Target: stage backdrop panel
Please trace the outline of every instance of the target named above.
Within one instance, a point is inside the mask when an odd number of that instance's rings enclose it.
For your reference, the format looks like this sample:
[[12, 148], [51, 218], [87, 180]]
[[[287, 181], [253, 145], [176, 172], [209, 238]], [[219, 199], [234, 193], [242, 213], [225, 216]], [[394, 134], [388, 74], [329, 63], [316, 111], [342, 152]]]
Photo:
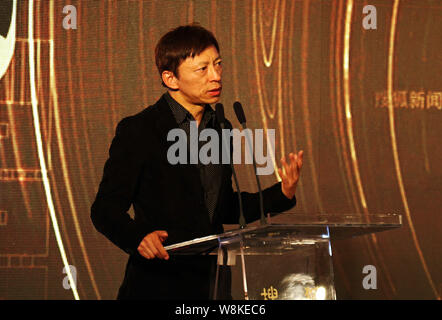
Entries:
[[[213, 31], [219, 41], [224, 69], [222, 102], [234, 127], [240, 127], [231, 107], [235, 100], [242, 101], [250, 128], [276, 129], [276, 165], [282, 156], [303, 149], [305, 163], [297, 192], [298, 202], [293, 214], [371, 214], [394, 213], [403, 215], [403, 227], [397, 230], [336, 242], [332, 247], [338, 299], [440, 299], [442, 286], [441, 236], [442, 206], [442, 100], [442, 2], [427, 0], [178, 0], [139, 1], [131, 0], [76, 0], [64, 1], [2, 0], [0, 18], [0, 299], [114, 299], [123, 277], [127, 256], [96, 231], [90, 219], [90, 207], [95, 197], [116, 125], [121, 118], [137, 113], [155, 102], [164, 91], [154, 63], [154, 48], [161, 35], [176, 26], [196, 21]], [[242, 190], [257, 191], [252, 165], [236, 165]], [[377, 289], [365, 290], [362, 285], [365, 265], [374, 265], [377, 271]], [[369, 4], [376, 10], [376, 29], [365, 29], [368, 13], [363, 10]], [[64, 29], [63, 20], [76, 9], [76, 29]], [[65, 268], [68, 264], [77, 279], [77, 291], [70, 289]], [[265, 188], [279, 180], [277, 173], [260, 177]]]

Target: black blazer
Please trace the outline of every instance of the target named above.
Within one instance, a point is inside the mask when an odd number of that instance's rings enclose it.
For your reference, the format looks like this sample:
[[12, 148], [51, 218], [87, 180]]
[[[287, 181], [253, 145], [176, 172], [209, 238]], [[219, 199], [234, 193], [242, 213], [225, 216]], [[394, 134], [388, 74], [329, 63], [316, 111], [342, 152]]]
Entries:
[[[105, 164], [103, 175], [96, 198], [91, 208], [91, 218], [95, 228], [130, 256], [118, 298], [210, 298], [206, 295], [210, 286], [206, 280], [212, 277], [213, 261], [207, 263], [208, 257], [172, 257], [167, 261], [156, 259], [149, 260], [142, 257], [137, 250], [139, 244], [146, 235], [155, 230], [166, 230], [169, 236], [163, 246], [209, 235], [223, 232], [223, 224], [236, 224], [239, 219], [239, 207], [237, 194], [233, 192], [230, 165], [223, 164], [222, 182], [214, 215], [211, 223], [206, 207], [198, 169], [196, 165], [186, 164], [170, 165], [167, 159], [167, 150], [175, 142], [167, 141], [167, 133], [178, 126], [167, 102], [163, 96], [156, 103], [137, 114], [123, 119], [119, 122], [109, 150], [109, 157]], [[278, 213], [292, 208], [296, 203], [296, 197], [290, 200], [282, 194], [280, 182], [263, 191], [265, 213]], [[260, 215], [258, 193], [242, 192], [243, 209], [247, 223], [259, 219]], [[135, 215], [133, 220], [127, 212], [132, 204]], [[220, 134], [221, 128], [217, 125], [216, 129]], [[232, 127], [229, 121], [228, 127]]]

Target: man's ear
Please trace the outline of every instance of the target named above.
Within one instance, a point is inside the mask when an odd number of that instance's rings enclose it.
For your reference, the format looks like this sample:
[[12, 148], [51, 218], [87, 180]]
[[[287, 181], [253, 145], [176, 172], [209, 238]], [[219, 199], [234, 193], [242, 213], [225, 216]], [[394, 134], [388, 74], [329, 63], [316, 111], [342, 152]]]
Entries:
[[162, 79], [164, 84], [169, 88], [174, 90], [178, 90], [179, 88], [177, 78], [172, 71], [163, 71], [162, 74]]

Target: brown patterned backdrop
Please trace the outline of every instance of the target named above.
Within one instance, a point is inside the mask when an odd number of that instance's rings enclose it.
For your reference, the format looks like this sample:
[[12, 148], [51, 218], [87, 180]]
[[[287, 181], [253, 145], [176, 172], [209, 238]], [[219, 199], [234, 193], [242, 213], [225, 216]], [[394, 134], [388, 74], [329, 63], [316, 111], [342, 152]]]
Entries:
[[[251, 128], [276, 128], [276, 158], [294, 150], [305, 149], [305, 160], [295, 213], [375, 214], [382, 213], [403, 214], [402, 229], [337, 242], [332, 245], [338, 298], [361, 299], [439, 299], [442, 291], [441, 228], [442, 214], [442, 100], [442, 1], [438, 0], [128, 0], [2, 0], [1, 29], [1, 63], [7, 66], [0, 81], [0, 299], [74, 299], [73, 291], [63, 289], [64, 265], [69, 264], [77, 267], [78, 295], [79, 299], [114, 299], [122, 278], [127, 256], [95, 230], [90, 219], [90, 207], [95, 196], [116, 124], [121, 118], [136, 113], [157, 100], [163, 91], [153, 60], [153, 49], [160, 36], [174, 26], [197, 21], [214, 32], [220, 43], [224, 69], [222, 101], [233, 126], [240, 127], [230, 106], [237, 99], [243, 103]], [[377, 267], [378, 290], [363, 290], [363, 267], [369, 264]], [[256, 191], [252, 166], [238, 165], [241, 189]], [[363, 29], [363, 8], [373, 4], [377, 10], [377, 30]], [[63, 7], [73, 4], [77, 11], [77, 29], [63, 29]], [[262, 185], [275, 183], [277, 176], [263, 176]], [[13, 49], [9, 60], [7, 46]]]

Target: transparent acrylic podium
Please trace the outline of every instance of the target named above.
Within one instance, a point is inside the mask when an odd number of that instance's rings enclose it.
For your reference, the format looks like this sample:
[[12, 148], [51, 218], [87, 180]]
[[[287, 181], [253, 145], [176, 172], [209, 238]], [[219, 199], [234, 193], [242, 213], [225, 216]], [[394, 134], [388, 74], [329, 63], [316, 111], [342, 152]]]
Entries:
[[168, 246], [164, 248], [171, 254], [186, 255], [195, 255], [204, 254], [217, 255], [217, 267], [214, 276], [213, 299], [225, 299], [226, 295], [219, 290], [225, 290], [225, 286], [221, 284], [228, 277], [229, 298], [236, 300], [313, 300], [336, 299], [332, 258], [331, 241], [335, 239], [343, 239], [402, 227], [401, 215], [310, 215], [285, 213], [267, 219], [267, 224], [263, 225], [256, 222], [243, 229], [233, 230], [221, 234], [204, 237]]

